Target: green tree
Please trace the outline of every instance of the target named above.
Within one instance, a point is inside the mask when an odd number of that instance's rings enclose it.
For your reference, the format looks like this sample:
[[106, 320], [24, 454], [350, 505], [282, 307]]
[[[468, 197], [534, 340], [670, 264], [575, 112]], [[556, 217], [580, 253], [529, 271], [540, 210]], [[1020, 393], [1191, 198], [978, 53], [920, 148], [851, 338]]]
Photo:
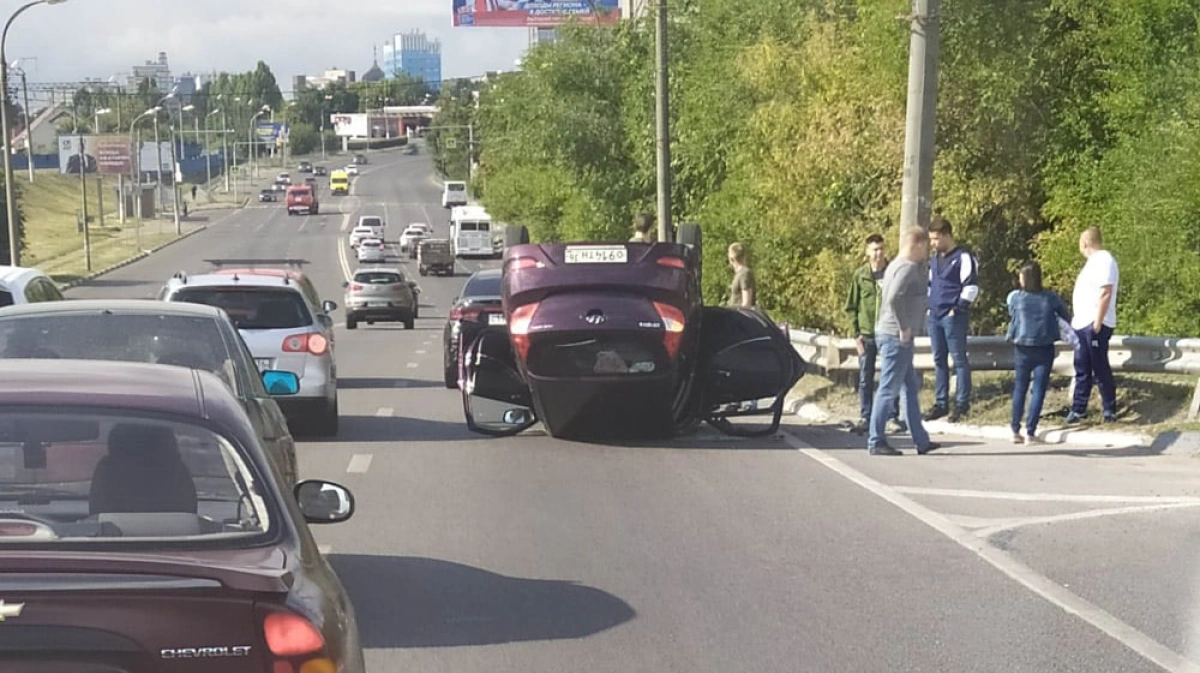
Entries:
[[[0, 189], [0, 264], [10, 265], [12, 261], [9, 252], [9, 226], [6, 195], [4, 190]], [[20, 246], [24, 251], [25, 237], [23, 215], [20, 205], [20, 195], [21, 181], [14, 181], [13, 187], [17, 205], [16, 211], [17, 219], [17, 233]]]

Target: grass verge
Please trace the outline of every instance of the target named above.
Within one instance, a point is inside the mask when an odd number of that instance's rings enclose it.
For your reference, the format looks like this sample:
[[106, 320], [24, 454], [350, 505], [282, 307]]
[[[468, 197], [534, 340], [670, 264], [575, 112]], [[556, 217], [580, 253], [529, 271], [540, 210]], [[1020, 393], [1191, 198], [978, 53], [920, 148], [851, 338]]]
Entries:
[[[1169, 374], [1117, 373], [1116, 378], [1118, 397], [1118, 423], [1111, 425], [1095, 425], [1106, 430], [1133, 431], [1151, 434], [1172, 430], [1191, 431], [1200, 430], [1200, 422], [1188, 422], [1186, 416], [1197, 382], [1194, 376]], [[792, 391], [793, 395], [820, 406], [837, 420], [857, 420], [859, 407], [855, 372], [838, 372], [833, 379], [814, 373], [806, 374]], [[971, 424], [1008, 426], [1010, 419], [1014, 375], [1010, 372], [989, 372], [973, 372], [974, 400], [970, 414], [964, 421]], [[1051, 429], [1065, 422], [1065, 411], [1069, 406], [1070, 377], [1053, 375], [1043, 408], [1042, 429]], [[933, 406], [932, 372], [926, 372], [920, 398], [921, 410], [928, 410]], [[1082, 425], [1087, 426], [1099, 420], [1097, 392], [1093, 392], [1091, 415]]]

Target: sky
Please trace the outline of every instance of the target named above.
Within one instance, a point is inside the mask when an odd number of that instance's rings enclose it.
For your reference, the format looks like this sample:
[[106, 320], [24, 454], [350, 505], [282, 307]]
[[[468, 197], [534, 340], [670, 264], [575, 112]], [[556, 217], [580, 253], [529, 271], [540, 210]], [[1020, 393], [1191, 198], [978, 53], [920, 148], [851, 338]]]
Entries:
[[[9, 30], [6, 52], [9, 63], [22, 59], [31, 82], [69, 82], [92, 78], [106, 79], [166, 52], [173, 74], [251, 71], [259, 59], [269, 64], [284, 92], [290, 89], [293, 75], [317, 75], [332, 67], [353, 70], [360, 75], [372, 65], [372, 47], [388, 41], [393, 34], [418, 28], [442, 42], [443, 78], [478, 75], [491, 70], [511, 70], [528, 45], [528, 30], [521, 28], [455, 28], [451, 26], [452, 0], [289, 0], [282, 2], [247, 0], [68, 0], [62, 4], [33, 7], [18, 18]], [[26, 1], [0, 0], [1, 20]]]

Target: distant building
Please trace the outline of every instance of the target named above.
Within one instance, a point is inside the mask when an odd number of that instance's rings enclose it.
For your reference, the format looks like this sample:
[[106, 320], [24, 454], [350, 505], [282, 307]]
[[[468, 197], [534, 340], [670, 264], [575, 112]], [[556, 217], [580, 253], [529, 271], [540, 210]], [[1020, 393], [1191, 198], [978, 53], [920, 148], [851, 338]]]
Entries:
[[370, 83], [383, 81], [387, 76], [378, 63], [378, 55], [376, 49], [373, 58], [373, 64], [361, 77], [360, 81]]
[[323, 75], [315, 76], [297, 75], [293, 81], [293, 88], [297, 90], [308, 88], [322, 89], [332, 84], [338, 84], [347, 85], [356, 82], [356, 75], [355, 71], [340, 69], [336, 67], [325, 71]]
[[384, 69], [387, 74], [394, 77], [402, 73], [424, 82], [433, 92], [441, 89], [442, 73], [441, 45], [439, 40], [429, 38], [423, 31], [415, 30], [408, 33], [396, 33], [391, 41], [383, 45]]
[[71, 110], [66, 103], [55, 103], [42, 110], [31, 120], [30, 129], [22, 129], [13, 135], [13, 148], [15, 152], [28, 151], [31, 140], [33, 155], [58, 155], [58, 123], [72, 116]]
[[144, 65], [137, 65], [133, 66], [127, 78], [127, 86], [131, 89], [136, 90], [144, 80], [150, 80], [154, 88], [161, 92], [169, 92], [176, 83], [170, 71], [166, 52], [160, 52], [157, 61], [146, 60]]

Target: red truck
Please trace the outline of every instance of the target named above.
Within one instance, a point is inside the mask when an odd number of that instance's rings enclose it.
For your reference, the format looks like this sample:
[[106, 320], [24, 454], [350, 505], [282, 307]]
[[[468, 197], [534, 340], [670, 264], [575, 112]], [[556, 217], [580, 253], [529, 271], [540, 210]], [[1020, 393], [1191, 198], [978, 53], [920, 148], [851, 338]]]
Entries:
[[305, 185], [289, 186], [286, 192], [286, 207], [289, 216], [301, 211], [307, 214], [317, 214], [319, 209], [319, 204], [315, 189], [310, 186]]

